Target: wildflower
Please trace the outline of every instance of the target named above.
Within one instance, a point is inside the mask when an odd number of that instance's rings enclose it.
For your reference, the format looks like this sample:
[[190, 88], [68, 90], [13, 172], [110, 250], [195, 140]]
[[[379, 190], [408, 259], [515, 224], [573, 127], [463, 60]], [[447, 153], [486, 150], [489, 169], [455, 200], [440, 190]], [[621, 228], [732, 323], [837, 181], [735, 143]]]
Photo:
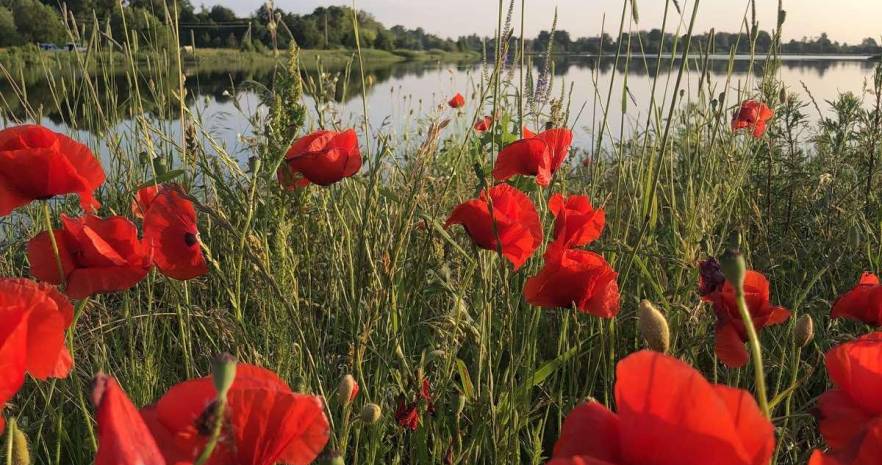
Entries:
[[426, 404], [426, 410], [429, 415], [434, 415], [436, 411], [431, 390], [431, 386], [430, 382], [428, 378], [424, 377], [422, 381], [420, 392], [420, 397]]
[[[39, 380], [67, 377], [71, 370], [73, 361], [65, 345], [65, 334], [73, 319], [73, 307], [66, 297], [51, 286], [24, 279], [0, 278], [0, 408], [21, 388], [26, 373]], [[0, 431], [3, 431], [3, 421], [0, 417]]]
[[494, 119], [490, 116], [485, 116], [476, 122], [473, 127], [475, 131], [479, 134], [481, 134], [489, 130], [492, 126]]
[[604, 318], [613, 318], [620, 310], [620, 297], [616, 273], [601, 255], [588, 251], [577, 249], [567, 249], [560, 245], [552, 244], [546, 253], [544, 266], [537, 275], [529, 278], [524, 285], [524, 295], [527, 302], [533, 305], [545, 308], [568, 308], [574, 306], [581, 312]]
[[[294, 393], [276, 374], [258, 367], [239, 363], [236, 369], [236, 377], [228, 393], [222, 437], [209, 463], [213, 465], [272, 465], [280, 462], [293, 465], [305, 465], [315, 460], [329, 439], [329, 425], [324, 413], [321, 398]], [[191, 463], [202, 450], [208, 440], [204, 426], [215, 423], [213, 406], [217, 393], [211, 376], [184, 382], [173, 387], [154, 405], [142, 409], [141, 413], [154, 438], [162, 445], [162, 453], [168, 463]]]
[[138, 238], [136, 226], [123, 217], [115, 216], [104, 219], [91, 215], [73, 219], [62, 214], [62, 228], [53, 231], [58, 247], [64, 276], [59, 276], [59, 270], [48, 232], [44, 231], [28, 242], [27, 253], [33, 275], [39, 279], [55, 285], [65, 281], [67, 295], [74, 299], [81, 299], [97, 293], [105, 293], [129, 289], [142, 280], [147, 274], [151, 265], [146, 248]]
[[492, 173], [495, 179], [502, 181], [506, 180], [516, 175], [535, 176], [537, 184], [544, 187], [549, 185], [552, 177], [562, 164], [568, 154], [573, 138], [572, 131], [564, 128], [547, 130], [535, 135], [525, 128], [523, 138], [510, 144], [501, 150], [498, 156]]
[[825, 356], [825, 364], [834, 388], [819, 396], [818, 403], [820, 431], [830, 450], [826, 453], [815, 451], [810, 460], [809, 465], [871, 465], [882, 463], [882, 397], [878, 396], [882, 388], [882, 332], [876, 332], [830, 349]]
[[882, 286], [877, 276], [871, 273], [864, 273], [855, 287], [837, 299], [833, 306], [831, 314], [832, 318], [847, 318], [857, 320], [871, 325], [882, 326]]
[[414, 432], [419, 427], [421, 419], [418, 407], [418, 403], [414, 402], [408, 403], [404, 402], [403, 398], [398, 399], [398, 405], [395, 414], [395, 418], [399, 425]]
[[452, 97], [448, 102], [448, 105], [452, 108], [457, 109], [463, 107], [465, 104], [465, 100], [463, 96], [459, 93], [458, 93]]
[[[463, 225], [467, 233], [478, 247], [488, 250], [495, 250], [501, 248], [502, 255], [514, 265], [515, 270], [519, 269], [539, 246], [543, 237], [539, 217], [532, 202], [524, 193], [513, 187], [505, 184], [501, 184], [481, 192], [479, 198], [466, 201], [455, 208], [445, 223], [445, 228], [458, 224]], [[488, 200], [492, 200], [492, 220]]]
[[306, 186], [312, 183], [324, 186], [330, 185], [355, 174], [361, 169], [362, 162], [357, 136], [353, 128], [342, 132], [326, 131], [314, 132], [295, 141], [286, 154], [284, 163], [277, 172], [278, 178], [283, 187], [290, 190]]
[[153, 436], [145, 424], [139, 412], [115, 379], [103, 374], [98, 374], [93, 383], [92, 401], [96, 408], [96, 419], [99, 445], [94, 465], [165, 465], [166, 462]]
[[720, 291], [725, 283], [725, 278], [719, 263], [715, 258], [712, 257], [699, 263], [699, 293], [702, 297]]
[[745, 100], [742, 104], [738, 112], [734, 117], [731, 125], [733, 131], [744, 129], [751, 129], [753, 137], [757, 138], [761, 138], [765, 132], [767, 123], [774, 115], [774, 112], [764, 103], [752, 100]]
[[8, 215], [15, 209], [36, 200], [48, 199], [57, 195], [74, 193], [79, 196], [81, 207], [88, 212], [100, 205], [94, 198], [94, 191], [105, 181], [105, 174], [100, 164], [88, 147], [66, 136], [38, 125], [22, 125], [0, 131], [0, 216]]
[[139, 219], [143, 219], [150, 206], [160, 192], [160, 188], [155, 185], [151, 185], [142, 188], [137, 191], [131, 205], [131, 210], [134, 217]]
[[617, 365], [615, 393], [616, 414], [593, 400], [576, 407], [567, 417], [548, 465], [645, 465], [759, 465], [769, 463], [775, 446], [773, 426], [762, 414], [750, 394], [742, 390], [709, 383], [697, 370], [674, 358], [651, 351], [641, 351], [625, 358]]
[[587, 196], [579, 195], [573, 195], [566, 198], [559, 194], [554, 194], [549, 201], [549, 209], [555, 218], [554, 233], [554, 242], [569, 248], [584, 246], [598, 239], [602, 233], [605, 223], [605, 214], [603, 209], [594, 210]]
[[198, 238], [199, 234], [196, 222], [196, 211], [191, 201], [187, 199], [174, 187], [164, 187], [152, 202], [144, 218], [144, 243], [150, 253], [157, 268], [165, 275], [178, 280], [188, 280], [206, 274], [208, 269]]
[[[744, 344], [747, 340], [746, 329], [737, 306], [735, 288], [727, 279], [720, 289], [702, 296], [702, 300], [712, 303], [717, 319], [715, 334], [716, 341], [715, 352], [722, 362], [728, 366], [735, 368], [744, 366], [747, 362], [749, 356]], [[749, 269], [745, 274], [743, 287], [748, 310], [751, 316], [754, 327], [758, 331], [765, 327], [782, 323], [790, 318], [791, 312], [785, 308], [771, 305], [769, 283], [765, 276], [758, 272]]]

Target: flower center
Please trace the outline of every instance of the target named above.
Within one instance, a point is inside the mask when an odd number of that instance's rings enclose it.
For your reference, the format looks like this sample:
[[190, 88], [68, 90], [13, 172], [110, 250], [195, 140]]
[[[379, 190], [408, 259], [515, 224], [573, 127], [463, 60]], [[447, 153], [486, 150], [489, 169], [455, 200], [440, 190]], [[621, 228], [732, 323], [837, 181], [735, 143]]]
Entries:
[[184, 234], [184, 240], [187, 246], [189, 247], [193, 247], [197, 242], [197, 238], [195, 234], [188, 232]]

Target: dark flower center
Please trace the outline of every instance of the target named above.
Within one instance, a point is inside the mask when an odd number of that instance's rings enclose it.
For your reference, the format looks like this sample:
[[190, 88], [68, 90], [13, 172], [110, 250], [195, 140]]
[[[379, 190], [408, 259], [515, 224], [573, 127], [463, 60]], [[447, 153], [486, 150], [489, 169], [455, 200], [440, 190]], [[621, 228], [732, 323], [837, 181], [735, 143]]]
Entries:
[[184, 234], [184, 240], [185, 242], [188, 247], [192, 247], [197, 244], [197, 238], [195, 234], [188, 232]]

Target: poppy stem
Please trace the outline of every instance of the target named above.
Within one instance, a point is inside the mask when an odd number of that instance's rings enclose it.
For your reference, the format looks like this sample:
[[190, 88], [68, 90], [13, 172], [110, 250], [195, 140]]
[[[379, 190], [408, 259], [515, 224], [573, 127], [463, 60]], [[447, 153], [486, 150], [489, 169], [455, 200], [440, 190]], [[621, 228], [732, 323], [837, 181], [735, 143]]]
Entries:
[[224, 418], [226, 406], [226, 394], [222, 396], [218, 396], [215, 414], [215, 421], [212, 426], [211, 435], [206, 443], [205, 447], [197, 458], [193, 463], [193, 465], [204, 465], [211, 457], [219, 441], [222, 430], [222, 426], [224, 422]]
[[48, 201], [44, 201], [43, 205], [45, 224], [56, 263], [59, 279], [59, 288], [63, 291], [66, 286], [66, 279], [58, 245], [53, 228], [51, 210]]
[[751, 350], [751, 356], [753, 363], [755, 378], [756, 391], [759, 405], [765, 417], [771, 419], [771, 414], [767, 397], [762, 354], [758, 336], [746, 303], [743, 286], [743, 282], [737, 282], [734, 287], [736, 292], [736, 301], [748, 338], [748, 343]]

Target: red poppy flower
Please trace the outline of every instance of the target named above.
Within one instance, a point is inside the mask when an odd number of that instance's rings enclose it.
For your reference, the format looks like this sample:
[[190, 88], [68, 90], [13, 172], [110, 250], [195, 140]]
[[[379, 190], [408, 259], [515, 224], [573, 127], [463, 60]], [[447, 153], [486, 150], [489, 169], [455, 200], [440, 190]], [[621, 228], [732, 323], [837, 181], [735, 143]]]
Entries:
[[160, 194], [156, 196], [144, 218], [144, 242], [158, 269], [165, 275], [178, 280], [188, 280], [205, 274], [209, 271], [198, 239], [198, 232], [196, 224], [196, 212], [191, 201], [184, 198], [177, 188], [162, 188]]
[[[701, 297], [704, 301], [711, 302], [717, 317], [717, 322], [715, 332], [716, 341], [715, 352], [722, 362], [728, 366], [735, 368], [744, 366], [749, 358], [745, 345], [747, 338], [746, 330], [736, 303], [735, 289], [727, 280], [719, 290]], [[758, 332], [765, 327], [782, 323], [790, 318], [791, 312], [784, 307], [770, 305], [770, 285], [765, 276], [758, 272], [750, 270], [745, 274], [744, 290], [746, 303], [755, 328]]]
[[94, 380], [92, 396], [92, 401], [96, 408], [96, 419], [99, 445], [95, 460], [95, 465], [165, 465], [166, 462], [154, 438], [145, 424], [140, 413], [114, 378], [99, 373]]
[[103, 169], [88, 147], [66, 136], [37, 125], [22, 125], [0, 131], [0, 216], [4, 216], [34, 200], [48, 199], [54, 196], [75, 193], [79, 195], [82, 208], [88, 211], [101, 205], [93, 198], [94, 191], [103, 183], [105, 176]]
[[450, 107], [455, 109], [463, 107], [465, 104], [465, 100], [463, 96], [459, 93], [456, 94], [456, 95], [449, 100], [448, 104]]
[[[479, 198], [466, 201], [455, 208], [445, 223], [445, 228], [458, 224], [463, 225], [472, 240], [478, 247], [489, 250], [497, 250], [497, 246], [501, 244], [502, 255], [514, 265], [515, 270], [521, 267], [542, 242], [542, 232], [539, 217], [530, 199], [524, 193], [509, 185], [500, 184], [482, 192]], [[493, 216], [491, 220], [488, 196], [492, 201]]]
[[143, 219], [150, 206], [160, 192], [160, 188], [154, 184], [140, 189], [136, 194], [131, 206], [131, 209], [133, 216], [139, 219]]
[[547, 130], [537, 135], [530, 132], [524, 128], [524, 138], [510, 144], [503, 148], [498, 156], [492, 173], [495, 179], [502, 181], [509, 179], [516, 175], [535, 176], [537, 185], [546, 186], [550, 184], [552, 175], [559, 169], [568, 153], [573, 139], [572, 131], [564, 128]]
[[436, 410], [433, 398], [431, 391], [431, 384], [428, 378], [423, 377], [420, 393], [420, 397], [425, 401], [426, 405], [426, 410], [429, 415], [434, 415]]
[[324, 186], [332, 184], [357, 173], [361, 167], [362, 161], [356, 133], [352, 128], [343, 132], [325, 131], [317, 131], [295, 141], [289, 149], [286, 155], [284, 164], [279, 169], [277, 173], [279, 181], [286, 189], [293, 190], [299, 187], [304, 187], [312, 183]]
[[833, 306], [831, 317], [836, 318], [849, 318], [873, 325], [882, 326], [882, 286], [877, 276], [871, 273], [864, 273], [861, 277], [857, 286], [837, 299]]
[[722, 385], [711, 384], [697, 370], [674, 358], [652, 351], [641, 351], [625, 358], [617, 365], [615, 395], [618, 412], [614, 413], [593, 400], [575, 408], [566, 419], [548, 465], [768, 465], [775, 447], [774, 427], [762, 414], [749, 392]]
[[[273, 465], [279, 462], [292, 465], [305, 465], [311, 463], [323, 449], [329, 439], [329, 425], [324, 413], [322, 400], [317, 397], [295, 393], [274, 373], [252, 365], [238, 364], [236, 377], [227, 396], [226, 421], [222, 438], [208, 465]], [[216, 390], [210, 376], [185, 382], [173, 387], [154, 405], [141, 410], [144, 420], [159, 444], [163, 445], [162, 451], [169, 464], [191, 463], [204, 447], [211, 427], [214, 423]]]
[[[62, 228], [54, 231], [62, 264], [67, 295], [75, 299], [81, 299], [94, 294], [119, 291], [133, 287], [147, 275], [150, 267], [150, 260], [142, 243], [138, 238], [136, 226], [125, 218], [116, 216], [103, 219], [90, 215], [79, 218], [72, 218], [62, 215]], [[56, 258], [53, 252], [49, 235], [44, 231], [28, 242], [27, 253], [33, 275], [39, 279], [54, 284], [60, 284], [62, 280], [58, 273]]]
[[750, 129], [755, 138], [761, 138], [766, 130], [767, 121], [774, 117], [774, 112], [764, 103], [752, 100], [747, 100], [742, 103], [738, 113], [734, 117], [731, 125], [733, 131], [744, 129]]
[[699, 293], [702, 297], [722, 290], [726, 280], [719, 263], [715, 258], [712, 257], [699, 263]]
[[567, 248], [571, 248], [584, 246], [598, 239], [602, 233], [605, 223], [605, 213], [603, 209], [594, 210], [587, 196], [579, 195], [572, 195], [565, 199], [561, 194], [554, 194], [549, 201], [549, 209], [555, 217], [554, 238], [555, 243], [559, 243]]
[[474, 125], [474, 130], [480, 134], [485, 132], [489, 130], [492, 126], [494, 119], [490, 116], [484, 116], [482, 119], [477, 121]]
[[524, 285], [524, 295], [527, 302], [533, 305], [545, 308], [571, 308], [574, 304], [580, 312], [604, 318], [613, 318], [620, 310], [620, 295], [616, 280], [617, 274], [601, 255], [588, 251], [577, 249], [569, 249], [557, 244], [552, 244], [546, 253], [544, 266], [537, 275], [529, 278]]
[[[67, 299], [53, 287], [28, 280], [27, 279], [0, 279], [0, 408], [16, 393], [23, 383], [25, 372], [40, 380], [66, 377], [70, 373], [73, 361], [65, 345], [65, 334], [73, 319], [73, 307]], [[0, 417], [0, 432], [3, 428], [3, 421]]]
[[815, 452], [809, 465], [874, 465], [882, 462], [882, 397], [878, 396], [882, 389], [882, 332], [876, 332], [836, 347], [827, 352], [825, 359], [828, 374], [835, 388], [821, 395], [818, 401], [820, 431], [830, 449], [829, 454]]
[[399, 399], [395, 414], [395, 418], [399, 425], [414, 432], [419, 427], [421, 419], [418, 407], [418, 403], [415, 402], [411, 403], [405, 403], [403, 399]]

